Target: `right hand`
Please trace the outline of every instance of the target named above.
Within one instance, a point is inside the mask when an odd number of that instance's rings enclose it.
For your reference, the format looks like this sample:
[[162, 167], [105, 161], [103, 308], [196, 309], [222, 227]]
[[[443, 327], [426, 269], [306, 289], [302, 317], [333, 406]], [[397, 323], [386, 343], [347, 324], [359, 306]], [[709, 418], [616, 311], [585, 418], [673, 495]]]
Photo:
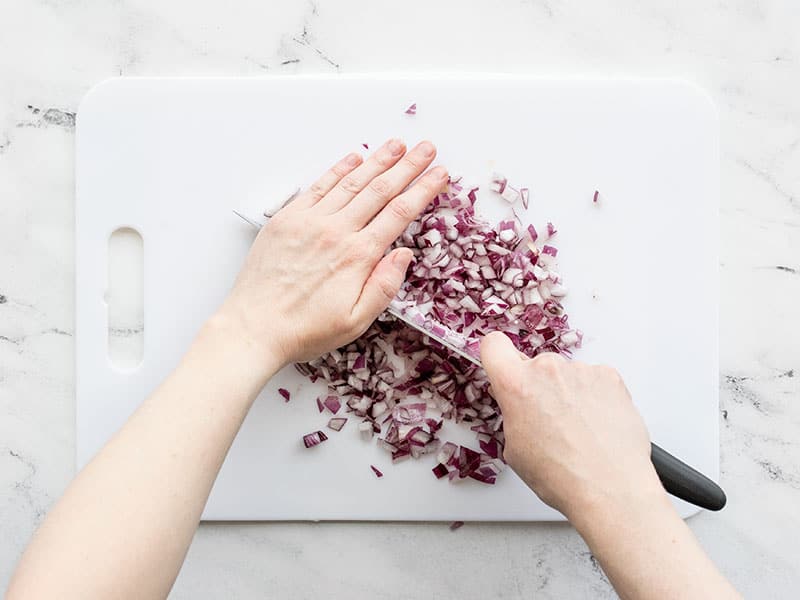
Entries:
[[619, 373], [610, 367], [588, 365], [575, 361], [568, 361], [556, 354], [546, 353], [529, 359], [516, 350], [509, 338], [496, 331], [482, 339], [481, 358], [491, 383], [493, 394], [502, 410], [506, 442], [504, 459], [544, 502], [560, 511], [571, 520], [599, 504], [624, 504], [653, 493], [664, 493], [650, 459], [650, 440], [644, 422], [632, 403], [631, 397]]

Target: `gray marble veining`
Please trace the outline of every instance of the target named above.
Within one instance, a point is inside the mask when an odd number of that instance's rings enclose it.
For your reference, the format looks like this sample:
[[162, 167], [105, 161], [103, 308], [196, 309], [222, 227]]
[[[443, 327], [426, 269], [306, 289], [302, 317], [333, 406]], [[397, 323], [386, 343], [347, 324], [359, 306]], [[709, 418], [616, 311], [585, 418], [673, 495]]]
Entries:
[[[663, 1], [612, 0], [600, 3], [559, 0], [358, 2], [353, 0], [269, 3], [242, 0], [234, 3], [140, 0], [74, 2], [66, 0], [9, 0], [0, 5], [0, 533], [0, 584], [5, 584], [28, 537], [72, 477], [74, 445], [73, 318], [74, 122], [82, 96], [95, 82], [116, 75], [254, 75], [374, 71], [508, 71], [550, 76], [663, 76], [690, 79], [709, 91], [719, 108], [722, 142], [720, 361], [721, 478], [731, 500], [723, 513], [693, 517], [689, 523], [709, 553], [748, 598], [792, 598], [800, 581], [800, 334], [800, 63], [800, 5], [790, 0], [675, 3]], [[445, 524], [391, 523], [210, 524], [201, 526], [174, 591], [174, 598], [238, 597], [503, 598], [614, 598], [614, 594], [596, 563], [571, 527], [558, 524], [470, 524], [452, 533]], [[676, 272], [676, 293], [692, 293], [682, 289]]]

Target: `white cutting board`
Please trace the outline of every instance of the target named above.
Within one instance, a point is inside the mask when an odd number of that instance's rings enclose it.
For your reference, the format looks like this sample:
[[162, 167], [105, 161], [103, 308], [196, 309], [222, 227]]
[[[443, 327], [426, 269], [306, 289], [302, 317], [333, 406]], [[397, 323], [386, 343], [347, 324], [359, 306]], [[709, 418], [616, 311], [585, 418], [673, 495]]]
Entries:
[[[428, 137], [439, 146], [439, 162], [483, 187], [494, 169], [531, 188], [531, 208], [522, 216], [539, 226], [551, 219], [558, 228], [560, 271], [571, 291], [565, 302], [573, 324], [587, 333], [578, 359], [613, 364], [622, 372], [656, 442], [716, 479], [718, 475], [717, 257], [718, 247], [718, 128], [716, 111], [706, 95], [689, 84], [667, 81], [542, 80], [491, 76], [433, 77], [364, 76], [243, 79], [116, 79], [91, 90], [78, 111], [77, 150], [76, 279], [77, 463], [82, 467], [176, 363], [200, 325], [222, 300], [248, 247], [253, 232], [230, 212], [234, 207], [257, 214], [298, 185], [307, 185], [333, 161], [366, 141], [371, 147], [396, 134], [411, 144]], [[289, 367], [276, 376], [256, 401], [225, 462], [204, 514], [204, 519], [291, 520], [548, 520], [562, 517], [542, 504], [509, 469], [490, 487], [470, 480], [456, 485], [432, 477], [433, 457], [392, 466], [387, 453], [359, 438], [353, 420], [321, 446], [306, 451], [300, 436], [324, 427], [329, 415], [319, 415], [314, 400], [320, 390]], [[106, 255], [108, 235], [120, 226], [133, 226], [144, 238], [144, 361], [132, 372], [117, 371], [107, 359]], [[503, 201], [484, 194], [478, 209], [492, 221], [510, 215]], [[449, 426], [444, 437], [474, 444], [473, 435]], [[293, 392], [287, 405], [275, 391], [280, 386]], [[419, 106], [416, 117], [403, 114], [412, 101]], [[370, 463], [385, 471], [380, 481], [370, 472]], [[600, 206], [591, 205], [595, 188], [604, 196]], [[695, 510], [677, 503], [685, 516]]]

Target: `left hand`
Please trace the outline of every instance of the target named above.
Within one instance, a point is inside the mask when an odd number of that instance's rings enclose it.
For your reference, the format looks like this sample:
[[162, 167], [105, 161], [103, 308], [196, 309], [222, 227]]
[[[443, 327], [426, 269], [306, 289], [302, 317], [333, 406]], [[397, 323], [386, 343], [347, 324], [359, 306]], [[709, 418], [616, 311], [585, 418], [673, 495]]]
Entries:
[[408, 152], [400, 140], [389, 140], [365, 161], [354, 152], [338, 162], [308, 189], [270, 219], [259, 233], [232, 290], [221, 311], [241, 325], [251, 344], [282, 364], [309, 360], [349, 342], [361, 335], [386, 307], [402, 285], [413, 253], [400, 247], [385, 255], [386, 250], [433, 199], [447, 182], [447, 171], [442, 167], [434, 167], [406, 189], [432, 162], [436, 154], [434, 145], [424, 140]]

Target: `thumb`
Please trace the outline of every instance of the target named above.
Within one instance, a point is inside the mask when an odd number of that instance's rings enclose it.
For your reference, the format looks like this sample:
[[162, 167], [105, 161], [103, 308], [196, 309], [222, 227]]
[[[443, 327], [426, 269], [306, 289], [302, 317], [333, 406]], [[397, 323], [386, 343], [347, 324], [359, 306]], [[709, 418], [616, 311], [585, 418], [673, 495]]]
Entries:
[[481, 361], [493, 387], [497, 388], [501, 392], [507, 388], [507, 384], [518, 377], [518, 366], [523, 362], [523, 355], [516, 348], [510, 338], [501, 332], [495, 331], [485, 336], [482, 340], [480, 346]]
[[354, 313], [359, 321], [367, 325], [376, 319], [380, 313], [384, 311], [395, 296], [404, 282], [407, 269], [413, 257], [412, 251], [407, 248], [397, 248], [382, 258], [375, 267], [364, 285], [363, 289], [354, 309]]

